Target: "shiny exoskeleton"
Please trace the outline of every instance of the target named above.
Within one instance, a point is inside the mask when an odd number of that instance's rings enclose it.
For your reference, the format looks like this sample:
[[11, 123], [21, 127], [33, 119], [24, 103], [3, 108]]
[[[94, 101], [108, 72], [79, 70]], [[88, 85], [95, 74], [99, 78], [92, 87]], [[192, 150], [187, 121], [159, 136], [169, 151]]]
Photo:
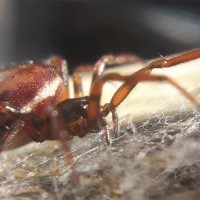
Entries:
[[[133, 74], [125, 76], [117, 73], [104, 73], [104, 69], [108, 65], [130, 63], [136, 61], [142, 61], [140, 58], [133, 55], [124, 54], [116, 56], [112, 55], [103, 56], [94, 66], [80, 66], [76, 68], [73, 74], [74, 90], [75, 97], [70, 99], [69, 94], [68, 70], [66, 61], [61, 56], [53, 56], [46, 60], [39, 62], [29, 62], [17, 65], [10, 68], [0, 70], [0, 82], [1, 86], [0, 91], [0, 151], [15, 148], [23, 145], [31, 141], [42, 142], [46, 140], [54, 140], [67, 141], [73, 138], [74, 136], [83, 137], [89, 133], [103, 131], [107, 142], [109, 143], [109, 130], [105, 118], [110, 112], [112, 115], [114, 133], [117, 137], [118, 129], [118, 119], [116, 111], [116, 107], [123, 101], [137, 84], [142, 81], [167, 81], [179, 90], [199, 109], [199, 106], [195, 99], [186, 91], [172, 80], [165, 76], [152, 75], [151, 70], [155, 68], [166, 68], [195, 59], [200, 58], [200, 50], [196, 50], [168, 59], [163, 58], [153, 62]], [[104, 105], [100, 105], [100, 99], [105, 82], [112, 81], [121, 81], [122, 85], [117, 89], [110, 102]], [[81, 74], [85, 71], [93, 71], [93, 76], [90, 91], [88, 96], [83, 96]]]

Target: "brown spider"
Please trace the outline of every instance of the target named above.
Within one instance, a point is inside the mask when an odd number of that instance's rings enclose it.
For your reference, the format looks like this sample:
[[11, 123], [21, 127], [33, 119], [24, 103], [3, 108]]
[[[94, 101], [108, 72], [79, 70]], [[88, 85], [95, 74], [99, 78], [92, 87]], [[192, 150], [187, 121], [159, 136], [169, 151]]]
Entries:
[[[11, 68], [0, 70], [0, 83], [2, 87], [0, 89], [0, 150], [12, 149], [23, 145], [31, 141], [42, 142], [46, 140], [60, 140], [61, 142], [70, 140], [75, 136], [82, 137], [92, 132], [98, 132], [103, 129], [107, 143], [109, 143], [109, 136], [108, 127], [105, 118], [110, 112], [112, 115], [114, 133], [117, 137], [118, 129], [118, 119], [116, 109], [129, 94], [134, 87], [140, 82], [145, 81], [167, 81], [179, 90], [200, 110], [199, 104], [188, 92], [169, 78], [165, 76], [155, 75], [151, 75], [151, 70], [155, 68], [167, 68], [181, 63], [200, 58], [200, 50], [196, 50], [168, 59], [163, 58], [153, 62], [145, 67], [130, 75], [125, 76], [117, 73], [103, 73], [106, 66], [108, 65], [129, 63], [140, 60], [137, 56], [124, 54], [116, 56], [112, 55], [103, 56], [93, 67], [85, 67], [81, 66], [76, 69], [73, 76], [75, 98], [69, 98], [68, 70], [66, 61], [58, 56], [53, 56], [39, 63], [33, 62], [17, 65]], [[110, 102], [102, 106], [100, 104], [103, 85], [108, 81], [119, 81], [123, 82], [112, 97]], [[82, 87], [81, 72], [93, 70], [93, 76], [89, 96], [83, 96]]]

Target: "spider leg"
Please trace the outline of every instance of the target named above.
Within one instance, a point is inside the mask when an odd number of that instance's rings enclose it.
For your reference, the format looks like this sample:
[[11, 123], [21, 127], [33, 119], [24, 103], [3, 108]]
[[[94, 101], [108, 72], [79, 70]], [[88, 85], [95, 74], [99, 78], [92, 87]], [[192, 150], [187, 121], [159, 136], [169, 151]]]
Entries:
[[[21, 133], [21, 130], [23, 126], [21, 119], [19, 119], [19, 114], [11, 111], [12, 109], [13, 108], [7, 106], [3, 103], [0, 103], [0, 152], [7, 149], [11, 149], [22, 145], [27, 143], [27, 138], [25, 134]], [[21, 135], [20, 136], [20, 137], [17, 136]]]
[[184, 54], [168, 59], [162, 58], [164, 59], [160, 59], [151, 63], [144, 68], [143, 67], [144, 72], [146, 70], [151, 70], [155, 68], [165, 68], [172, 67], [179, 64], [190, 61], [195, 59], [200, 58], [200, 50], [193, 50], [195, 51], [188, 52]]
[[9, 128], [9, 129], [3, 132], [1, 131], [0, 148], [0, 152], [6, 150], [8, 150], [16, 148], [26, 144], [30, 142], [31, 140], [29, 136], [23, 131], [23, 123], [20, 119], [16, 119], [13, 123]]
[[195, 105], [198, 110], [200, 110], [200, 106], [199, 104], [194, 97], [191, 96], [187, 91], [174, 81], [168, 77], [167, 76], [157, 75], [153, 75], [146, 73], [136, 73], [132, 75], [128, 77], [127, 77], [126, 81], [123, 83], [113, 96], [111, 100], [110, 105], [112, 109], [117, 107], [118, 105], [122, 103], [122, 102], [128, 95], [135, 86], [137, 84], [140, 82], [147, 81], [166, 81], [176, 88], [178, 90], [188, 99]]
[[101, 107], [101, 114], [105, 119], [105, 115], [106, 117], [110, 111], [112, 115], [113, 128], [113, 132], [116, 138], [118, 137], [119, 130], [120, 128], [119, 124], [119, 120], [116, 110], [116, 108], [111, 109], [110, 103], [107, 103], [102, 106]]
[[111, 110], [112, 115], [113, 127], [113, 131], [116, 138], [118, 137], [119, 130], [120, 128], [119, 123], [119, 119], [115, 108]]
[[83, 97], [84, 93], [83, 95], [82, 78], [81, 80], [82, 76], [82, 73], [87, 72], [89, 72], [93, 70], [93, 66], [89, 65], [81, 65], [77, 67], [73, 73], [72, 77], [73, 81], [74, 89], [74, 97], [77, 98]]
[[82, 83], [81, 77], [82, 73], [86, 72], [93, 71], [92, 83], [100, 76], [101, 76], [107, 66], [111, 65], [122, 64], [126, 64], [136, 62], [140, 62], [144, 63], [144, 61], [139, 57], [133, 54], [123, 54], [115, 55], [109, 54], [111, 55], [106, 55], [101, 57], [95, 64], [94, 66], [90, 65], [85, 65], [87, 66], [82, 65], [77, 67], [74, 72], [72, 76], [74, 85], [74, 94], [76, 98], [81, 97], [83, 96], [83, 92]]
[[101, 122], [104, 132], [104, 136], [108, 145], [109, 145], [111, 140], [110, 139], [110, 133], [108, 125], [106, 121], [105, 117], [103, 117], [101, 118]]
[[61, 56], [55, 55], [54, 55], [44, 60], [43, 59], [43, 63], [49, 66], [50, 66], [55, 69], [58, 74], [59, 74], [63, 81], [63, 83], [65, 87], [65, 91], [63, 95], [63, 99], [65, 99], [69, 97], [69, 78], [68, 65], [65, 59], [64, 60]]
[[114, 55], [111, 54], [103, 56], [95, 63], [94, 68], [94, 69], [92, 81], [93, 82], [100, 76], [101, 76], [107, 66], [111, 65], [115, 65], [119, 64], [119, 65], [131, 63], [136, 62], [140, 62], [144, 63], [144, 60], [138, 56], [137, 56], [133, 54], [124, 54]]

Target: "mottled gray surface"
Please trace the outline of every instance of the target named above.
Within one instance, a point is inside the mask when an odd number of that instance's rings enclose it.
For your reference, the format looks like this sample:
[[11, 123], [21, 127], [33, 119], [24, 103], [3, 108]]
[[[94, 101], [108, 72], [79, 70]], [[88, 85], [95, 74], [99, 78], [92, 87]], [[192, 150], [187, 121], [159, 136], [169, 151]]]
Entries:
[[162, 114], [152, 115], [152, 117], [143, 121], [130, 123], [130, 116], [125, 117], [129, 122], [126, 126], [123, 126], [125, 119], [121, 119], [122, 127], [119, 139], [115, 140], [111, 146], [108, 146], [101, 135], [91, 134], [82, 139], [74, 139], [71, 143], [71, 147], [74, 157], [74, 161], [67, 163], [66, 154], [60, 147], [59, 143], [53, 142], [47, 142], [40, 144], [33, 143], [14, 151], [2, 153], [0, 157], [0, 199], [74, 199], [78, 200], [91, 199], [161, 199], [199, 199], [200, 173], [200, 163], [199, 159], [200, 145], [199, 129], [200, 123], [200, 117], [195, 110], [189, 113], [181, 112], [175, 114]]

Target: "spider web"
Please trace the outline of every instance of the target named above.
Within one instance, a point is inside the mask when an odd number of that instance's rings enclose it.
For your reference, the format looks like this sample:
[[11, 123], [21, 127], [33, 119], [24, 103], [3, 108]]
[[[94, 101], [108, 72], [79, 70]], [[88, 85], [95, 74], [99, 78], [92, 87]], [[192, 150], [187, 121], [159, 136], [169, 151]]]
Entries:
[[[130, 101], [124, 102], [121, 108], [118, 109], [120, 120], [120, 133], [117, 139], [113, 138], [112, 145], [108, 146], [106, 143], [102, 133], [96, 134], [89, 134], [83, 138], [75, 138], [69, 143], [74, 160], [67, 160], [67, 153], [64, 152], [59, 142], [49, 141], [40, 144], [36, 143], [32, 143], [13, 151], [3, 152], [0, 156], [0, 199], [81, 199], [172, 199], [198, 199], [199, 195], [200, 178], [199, 174], [200, 166], [200, 161], [199, 157], [200, 145], [199, 129], [200, 125], [200, 116], [196, 109], [188, 101], [181, 97], [177, 102], [177, 96], [169, 95], [167, 104], [166, 99], [154, 97], [151, 100], [142, 98], [138, 104], [143, 105], [141, 111], [139, 108], [134, 111], [130, 109]], [[199, 92], [199, 88], [194, 88], [189, 90], [194, 96], [198, 96]], [[156, 107], [144, 114], [151, 103], [154, 104], [154, 100]], [[176, 109], [168, 109], [173, 104]], [[135, 117], [139, 112], [141, 116]], [[142, 83], [138, 88], [142, 87]]]

